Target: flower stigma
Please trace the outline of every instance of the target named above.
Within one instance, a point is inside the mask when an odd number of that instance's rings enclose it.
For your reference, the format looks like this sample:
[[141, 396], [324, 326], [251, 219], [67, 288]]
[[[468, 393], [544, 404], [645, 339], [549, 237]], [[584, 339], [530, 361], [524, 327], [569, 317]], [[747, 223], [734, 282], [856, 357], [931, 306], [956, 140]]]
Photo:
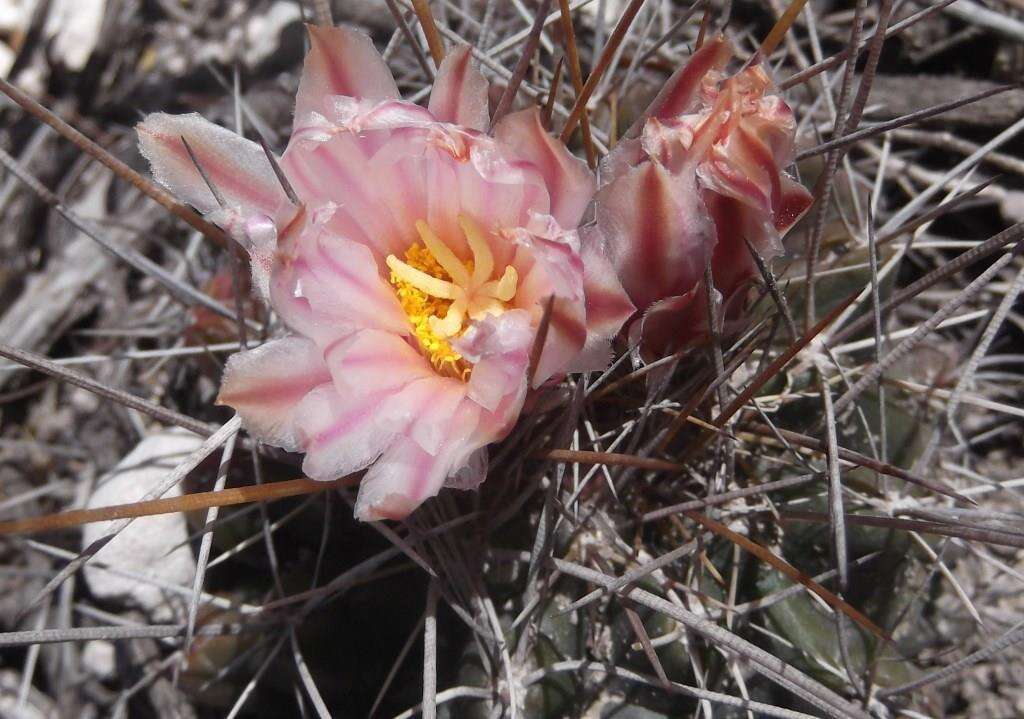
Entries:
[[489, 315], [497, 316], [504, 312], [517, 291], [518, 275], [515, 268], [509, 264], [498, 279], [492, 279], [494, 268], [493, 254], [481, 228], [470, 218], [460, 214], [459, 221], [472, 254], [472, 260], [463, 262], [424, 220], [418, 220], [415, 226], [422, 242], [414, 243], [405, 253], [404, 261], [390, 254], [386, 261], [397, 297], [411, 324], [420, 349], [439, 372], [464, 380], [468, 378], [472, 367], [452, 347], [449, 340], [463, 333], [469, 320], [480, 320]]

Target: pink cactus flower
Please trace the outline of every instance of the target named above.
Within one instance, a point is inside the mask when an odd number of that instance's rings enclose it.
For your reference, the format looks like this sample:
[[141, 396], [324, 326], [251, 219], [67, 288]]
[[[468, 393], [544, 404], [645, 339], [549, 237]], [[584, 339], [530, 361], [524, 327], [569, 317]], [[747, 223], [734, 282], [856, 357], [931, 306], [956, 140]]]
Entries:
[[811, 194], [781, 170], [792, 161], [795, 126], [792, 111], [780, 97], [768, 93], [772, 82], [761, 65], [752, 65], [727, 78], [721, 73], [734, 51], [721, 37], [709, 41], [671, 78], [638, 124], [636, 136], [621, 142], [605, 160], [602, 185], [596, 196], [598, 232], [630, 298], [644, 315], [630, 329], [648, 356], [661, 356], [705, 336], [707, 327], [707, 292], [702, 279], [710, 252], [714, 284], [724, 299], [724, 319], [728, 325], [742, 321], [750, 286], [759, 273], [746, 245], [748, 240], [766, 260], [782, 253], [781, 238], [810, 206]]
[[[269, 444], [304, 453], [304, 473], [325, 481], [364, 469], [355, 513], [363, 520], [401, 519], [446, 485], [472, 489], [485, 477], [487, 445], [506, 436], [520, 414], [526, 394], [529, 357], [547, 298], [554, 297], [550, 328], [533, 376], [533, 387], [569, 372], [602, 368], [610, 357], [610, 340], [633, 310], [607, 260], [578, 236], [577, 227], [596, 187], [591, 171], [544, 131], [536, 108], [506, 115], [489, 136], [488, 83], [471, 62], [469, 47], [454, 48], [441, 64], [427, 108], [402, 101], [390, 72], [366, 35], [343, 28], [309, 27], [311, 46], [300, 81], [292, 137], [279, 163], [286, 180], [282, 184], [261, 147], [195, 115], [150, 114], [138, 127], [140, 146], [158, 180], [237, 239], [249, 251], [254, 281], [290, 334], [229, 358], [218, 402], [235, 408], [253, 435]], [[218, 202], [189, 157], [183, 137], [221, 197]]]

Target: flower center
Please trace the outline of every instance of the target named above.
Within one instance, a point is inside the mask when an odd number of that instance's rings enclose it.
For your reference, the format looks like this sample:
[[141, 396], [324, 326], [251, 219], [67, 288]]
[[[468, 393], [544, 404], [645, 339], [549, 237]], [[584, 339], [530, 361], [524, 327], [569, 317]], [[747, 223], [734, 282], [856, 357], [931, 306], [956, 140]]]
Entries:
[[391, 254], [385, 260], [391, 272], [390, 279], [400, 303], [408, 317], [421, 350], [439, 371], [466, 379], [470, 366], [451, 346], [449, 340], [463, 332], [469, 320], [480, 320], [488, 315], [501, 315], [517, 291], [518, 277], [515, 267], [508, 265], [498, 279], [491, 279], [494, 269], [494, 258], [481, 228], [467, 216], [460, 216], [459, 220], [472, 254], [472, 260], [463, 263], [423, 220], [416, 221], [416, 229], [422, 241], [411, 246], [406, 252], [404, 261]]

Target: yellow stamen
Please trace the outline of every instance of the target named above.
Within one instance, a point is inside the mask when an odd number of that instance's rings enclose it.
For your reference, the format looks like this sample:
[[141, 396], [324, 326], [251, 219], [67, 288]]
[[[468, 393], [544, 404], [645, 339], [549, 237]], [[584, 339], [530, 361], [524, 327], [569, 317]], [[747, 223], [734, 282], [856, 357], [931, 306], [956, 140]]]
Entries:
[[480, 286], [489, 280], [494, 268], [493, 254], [487, 241], [478, 225], [471, 219], [464, 215], [460, 215], [459, 222], [466, 237], [474, 258], [474, 266], [472, 280], [474, 286]]
[[443, 299], [455, 299], [458, 290], [451, 282], [447, 282], [421, 271], [400, 260], [392, 254], [386, 258], [386, 263], [391, 271], [403, 281], [415, 287], [430, 296]]
[[466, 322], [502, 314], [516, 294], [519, 275], [513, 266], [507, 266], [499, 279], [493, 280], [494, 258], [484, 232], [472, 219], [460, 215], [459, 220], [472, 255], [472, 261], [463, 262], [436, 234], [424, 220], [416, 221], [416, 228], [423, 242], [415, 244], [406, 251], [404, 261], [391, 254], [385, 260], [391, 272], [390, 279], [400, 303], [409, 319], [421, 350], [440, 373], [466, 380], [471, 368], [451, 346], [448, 340], [464, 332]]
[[424, 220], [418, 220], [415, 225], [423, 243], [441, 266], [453, 280], [454, 284], [460, 287], [464, 287], [469, 284], [470, 276], [466, 268], [448, 246], [438, 237]]
[[503, 302], [508, 302], [513, 298], [517, 290], [518, 278], [518, 274], [514, 266], [507, 266], [503, 275], [500, 280], [492, 280], [481, 285], [480, 292], [491, 296]]
[[465, 301], [461, 299], [452, 303], [448, 308], [445, 316], [442, 320], [436, 316], [429, 317], [429, 325], [432, 331], [437, 335], [445, 338], [454, 336], [462, 329], [462, 325], [465, 314]]
[[[409, 321], [420, 349], [436, 370], [443, 374], [464, 380], [468, 376], [469, 367], [444, 337], [435, 333], [430, 322], [445, 314], [455, 303], [447, 299], [430, 295], [421, 287], [409, 281], [409, 277], [419, 278], [420, 274], [443, 283], [449, 276], [429, 251], [417, 242], [405, 254], [405, 262], [395, 260], [387, 263], [391, 269], [390, 282], [395, 288], [396, 296]], [[409, 273], [406, 269], [414, 271], [415, 275]]]

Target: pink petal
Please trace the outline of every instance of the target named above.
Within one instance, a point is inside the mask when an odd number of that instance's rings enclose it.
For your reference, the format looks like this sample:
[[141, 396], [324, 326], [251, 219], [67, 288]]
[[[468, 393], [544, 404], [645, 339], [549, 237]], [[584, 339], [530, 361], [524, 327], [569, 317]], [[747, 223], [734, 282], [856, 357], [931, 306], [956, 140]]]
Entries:
[[510, 310], [497, 317], [490, 317], [472, 324], [453, 346], [474, 366], [467, 385], [467, 396], [486, 411], [484, 416], [490, 424], [490, 433], [480, 444], [485, 444], [498, 439], [508, 424], [518, 416], [526, 390], [526, 371], [535, 333], [530, 312], [523, 310]]
[[477, 488], [486, 477], [489, 461], [488, 447], [481, 447], [470, 454], [463, 465], [453, 473], [450, 473], [445, 482], [445, 487], [467, 491]]
[[647, 159], [645, 149], [643, 145], [643, 138], [639, 137], [621, 139], [609, 153], [600, 162], [600, 175], [602, 187], [614, 181], [636, 166]]
[[755, 114], [746, 116], [741, 123], [770, 147], [775, 166], [780, 168], [792, 162], [796, 123], [792, 110], [779, 96], [762, 96], [757, 103], [757, 110]]
[[716, 147], [711, 160], [700, 165], [699, 174], [704, 185], [722, 194], [729, 195], [749, 205], [753, 210], [768, 215], [781, 204], [781, 190], [780, 169], [776, 166], [774, 154], [761, 138], [748, 132], [741, 124], [724, 145]]
[[544, 346], [533, 379], [533, 388], [538, 387], [549, 379], [563, 375], [568, 372], [574, 360], [584, 348], [587, 338], [586, 315], [585, 305], [579, 301], [556, 298], [552, 310], [549, 328]]
[[507, 232], [514, 240], [517, 247], [514, 263], [520, 275], [520, 283], [513, 302], [515, 306], [532, 312], [535, 324], [539, 322], [545, 305], [551, 295], [555, 297], [549, 326], [541, 355], [534, 377], [534, 387], [555, 375], [563, 374], [584, 345], [587, 334], [583, 280], [584, 268], [579, 253], [579, 237], [576, 231], [565, 231], [549, 216], [534, 216], [527, 227]]
[[[333, 191], [345, 217], [360, 219], [353, 238], [362, 237], [382, 256], [392, 252], [400, 257], [412, 243], [419, 241], [414, 222], [423, 218], [464, 259], [470, 258], [458, 217], [463, 214], [473, 218], [483, 229], [492, 231], [529, 224], [532, 213], [546, 213], [548, 206], [547, 190], [533, 165], [523, 162], [519, 168], [503, 158], [498, 147], [490, 137], [453, 136], [456, 141], [466, 141], [470, 157], [452, 151], [431, 128], [413, 127], [394, 131], [371, 158], [344, 162], [352, 169], [347, 172], [364, 186], [347, 193], [350, 182], [321, 185], [320, 193]], [[512, 261], [512, 243], [491, 241], [496, 266]], [[388, 227], [381, 225], [377, 231], [361, 231], [369, 222], [362, 213], [371, 211], [390, 220]]]
[[182, 141], [184, 136], [199, 162], [230, 208], [243, 216], [255, 214], [274, 216], [280, 204], [287, 200], [262, 149], [256, 144], [204, 119], [197, 114], [176, 115], [153, 112], [137, 125], [140, 150], [149, 161], [155, 178], [181, 200], [203, 213], [209, 213], [221, 208], [190, 158]]
[[705, 191], [705, 201], [716, 228], [718, 239], [712, 257], [712, 271], [716, 288], [728, 297], [736, 287], [759, 273], [746, 243], [747, 238], [765, 259], [769, 259], [781, 253], [782, 248], [774, 231], [764, 214], [753, 211], [746, 205], [732, 197]]
[[504, 395], [494, 410], [481, 412], [479, 423], [473, 438], [472, 447], [482, 447], [501, 440], [506, 437], [515, 425], [522, 411], [526, 397], [526, 389], [525, 376], [520, 383], [521, 391], [509, 393]]
[[[436, 134], [426, 128], [406, 128], [394, 132], [370, 160], [359, 167], [358, 172], [375, 194], [374, 200], [393, 221], [391, 237], [379, 236], [372, 240], [379, 254], [393, 253], [399, 256], [413, 243], [420, 241], [414, 226], [417, 220], [424, 219], [461, 256], [468, 259], [469, 255], [458, 219], [461, 213], [472, 217], [485, 229], [518, 225], [527, 219], [530, 205], [546, 203], [546, 192], [535, 184], [522, 184], [522, 173], [518, 173], [515, 182], [494, 182], [480, 175], [475, 165], [437, 142]], [[496, 264], [506, 262], [511, 254], [504, 245], [492, 243]]]
[[[471, 216], [485, 229], [519, 226], [528, 222], [531, 211], [547, 210], [547, 192], [538, 173], [527, 162], [519, 169], [503, 158], [492, 138], [438, 132], [442, 125], [367, 131], [359, 134], [342, 133], [318, 143], [291, 143], [281, 162], [299, 194], [310, 202], [337, 204], [328, 228], [335, 234], [371, 247], [381, 261], [390, 253], [400, 257], [412, 243], [419, 241], [415, 221], [423, 219], [462, 256], [469, 257], [458, 218], [461, 213]], [[494, 244], [496, 262], [508, 261], [511, 254], [506, 245]]]
[[507, 364], [499, 359], [490, 358], [479, 362], [474, 367], [468, 385], [468, 396], [475, 402], [486, 410], [495, 411], [499, 406], [502, 400], [509, 391], [510, 379]]
[[296, 101], [295, 117], [301, 120], [311, 111], [327, 114], [326, 104], [331, 96], [339, 95], [362, 99], [386, 100], [399, 98], [398, 89], [389, 70], [368, 36], [351, 28], [308, 25], [310, 48], [305, 60]]
[[324, 348], [324, 357], [339, 392], [345, 394], [390, 391], [395, 391], [415, 380], [438, 376], [425, 358], [404, 339], [398, 335], [377, 330], [363, 330]]
[[393, 288], [381, 278], [378, 263], [370, 249], [364, 245], [334, 236], [325, 231], [321, 231], [307, 243], [294, 262], [303, 294], [309, 301], [311, 308], [327, 322], [353, 330], [373, 328], [404, 334], [409, 331], [409, 322], [397, 299]]
[[703, 282], [699, 282], [693, 289], [683, 295], [664, 298], [650, 306], [640, 320], [631, 327], [631, 343], [639, 342], [645, 358], [654, 359], [664, 357], [707, 335], [707, 297]]
[[[573, 360], [584, 346], [587, 336], [585, 303], [581, 290], [578, 296], [565, 296], [563, 287], [555, 282], [557, 276], [539, 261], [521, 278], [515, 299], [516, 307], [532, 308], [536, 324], [540, 320], [549, 297], [555, 296], [545, 340], [533, 379], [533, 386], [537, 387], [553, 376], [565, 373]], [[578, 282], [582, 283], [582, 265]], [[579, 256], [574, 259], [579, 262]]]
[[664, 120], [693, 111], [698, 100], [702, 82], [709, 71], [721, 70], [733, 55], [732, 47], [721, 35], [706, 42], [697, 52], [692, 55], [689, 61], [670, 78], [648, 108], [643, 118], [654, 117]]
[[[437, 375], [417, 380], [407, 385], [395, 395], [395, 399], [377, 419], [379, 425], [390, 432], [401, 433], [413, 439], [423, 450], [436, 455], [443, 442], [461, 439], [452, 436], [453, 417], [465, 400], [467, 393], [466, 384], [458, 380]], [[468, 434], [472, 427], [463, 430]]]
[[480, 413], [471, 402], [464, 402], [449, 422], [449, 433], [453, 438], [443, 444], [435, 454], [427, 452], [417, 442], [407, 438], [398, 438], [367, 472], [361, 483], [355, 510], [356, 517], [364, 521], [373, 521], [385, 519], [399, 520], [405, 518], [425, 500], [437, 494], [449, 476], [458, 476], [466, 467], [471, 473], [480, 469], [479, 457], [474, 458], [473, 454], [481, 446], [466, 438], [476, 425]]
[[461, 209], [459, 201], [458, 179], [453, 159], [439, 150], [428, 152], [425, 168], [427, 191], [426, 221], [439, 237], [444, 237], [454, 251], [458, 251], [458, 247], [464, 245], [464, 235], [458, 220]]
[[228, 359], [217, 404], [232, 406], [240, 415], [246, 428], [262, 441], [294, 452], [301, 447], [296, 431], [296, 409], [305, 396], [317, 386], [330, 381], [330, 375], [319, 350], [310, 340], [300, 337], [287, 337], [269, 342], [249, 351], [237, 353]]
[[707, 255], [715, 245], [715, 229], [696, 189], [692, 175], [671, 176], [658, 163], [646, 162], [602, 189], [597, 196], [597, 217], [608, 255], [634, 305], [642, 311], [661, 298], [683, 294], [691, 289], [703, 274]]
[[[749, 318], [746, 311], [750, 288], [760, 275], [746, 243], [748, 237], [767, 259], [781, 252], [776, 233], [763, 214], [751, 211], [750, 207], [731, 197], [705, 191], [704, 196], [718, 234], [711, 260], [713, 280], [724, 301], [722, 313], [723, 332], [730, 336], [747, 325]], [[681, 349], [693, 343], [706, 341], [708, 334], [707, 292], [702, 278], [690, 291], [679, 296], [671, 296], [654, 303], [643, 316], [639, 324], [643, 342], [642, 349], [645, 357], [656, 358]]]
[[428, 106], [429, 110], [438, 120], [459, 125], [483, 132], [487, 129], [489, 123], [488, 100], [488, 83], [472, 61], [471, 47], [464, 45], [448, 52], [437, 72]]
[[[455, 167], [459, 185], [459, 204], [462, 211], [475, 219], [484, 228], [506, 228], [521, 227], [527, 224], [532, 213], [547, 213], [549, 206], [547, 192], [538, 175], [536, 182], [526, 181], [500, 182], [482, 177], [473, 163], [461, 163]], [[492, 243], [496, 265], [509, 264], [514, 248], [508, 243]]]
[[[417, 237], [414, 225], [407, 222], [407, 215], [391, 211], [395, 203], [416, 201], [415, 186], [421, 184], [415, 174], [396, 185], [394, 173], [390, 172], [395, 157], [418, 158], [424, 154], [426, 145], [421, 132], [418, 139], [396, 138], [387, 130], [358, 134], [344, 133], [333, 136], [327, 141], [310, 145], [302, 143], [290, 145], [281, 162], [300, 196], [310, 203], [334, 203], [336, 207], [328, 226], [332, 234], [364, 244], [374, 250], [381, 261], [389, 254], [401, 255]], [[424, 214], [418, 214], [415, 219], [425, 218]], [[424, 179], [422, 185], [429, 186]]]
[[[689, 292], [680, 296], [666, 298], [652, 305], [640, 321], [631, 328], [632, 338], [635, 342], [639, 334], [642, 338], [642, 349], [644, 357], [652, 359], [663, 357], [695, 343], [707, 342], [708, 338], [708, 323], [707, 292], [702, 280]], [[722, 316], [722, 334], [728, 338], [743, 330], [749, 324], [748, 301], [754, 276], [748, 275], [738, 276], [734, 284], [726, 290], [718, 288], [724, 298]]]
[[394, 440], [394, 435], [382, 430], [375, 420], [382, 407], [394, 398], [394, 392], [380, 391], [342, 394], [330, 383], [321, 385], [307, 395], [296, 410], [296, 422], [304, 452], [303, 472], [312, 479], [326, 481], [363, 469], [371, 464]]
[[462, 162], [460, 172], [467, 176], [462, 182], [464, 203], [468, 198], [471, 205], [480, 201], [471, 185], [465, 180], [469, 178], [482, 178], [493, 187], [514, 187], [522, 189], [521, 204], [514, 210], [510, 207], [503, 208], [514, 212], [511, 216], [519, 219], [506, 222], [503, 226], [520, 226], [526, 224], [531, 213], [548, 214], [553, 202], [547, 180], [541, 169], [527, 158], [520, 156], [494, 138], [481, 135], [469, 138], [467, 142], [468, 162]]
[[387, 133], [378, 132], [409, 127], [441, 127], [428, 109], [415, 104], [397, 99], [385, 100], [359, 99], [341, 95], [332, 95], [323, 101], [320, 111], [312, 111], [303, 116], [296, 116], [290, 143], [309, 145], [327, 141], [333, 136], [341, 134], [354, 134], [367, 135], [371, 145], [378, 145], [373, 139], [387, 137]]
[[379, 200], [387, 213], [392, 217], [396, 228], [396, 236], [385, 244], [380, 237], [376, 239], [374, 246], [379, 255], [394, 254], [401, 258], [408, 247], [420, 240], [414, 224], [427, 216], [428, 195], [430, 188], [427, 179], [427, 161], [422, 148], [402, 140], [390, 143], [375, 155], [365, 169], [367, 177], [371, 177], [375, 187], [389, 189], [380, 193]]
[[775, 208], [774, 221], [775, 228], [780, 234], [784, 234], [800, 220], [810, 207], [813, 202], [813, 195], [802, 185], [784, 174], [781, 179], [781, 195], [779, 205]]
[[[392, 231], [391, 223], [382, 214], [376, 195], [378, 189], [372, 185], [372, 176], [367, 176], [366, 169], [374, 154], [365, 137], [344, 132], [333, 136], [328, 141], [312, 144], [290, 144], [282, 159], [282, 164], [298, 194], [307, 202], [334, 202], [343, 210], [348, 211], [363, 234], [368, 238], [381, 231]], [[362, 236], [349, 239], [363, 240]]]
[[436, 495], [450, 475], [479, 472], [480, 456], [470, 463], [480, 446], [500, 437], [490, 432], [494, 425], [493, 418], [481, 429], [487, 414], [474, 402], [466, 398], [466, 384], [433, 375], [414, 382], [392, 395], [378, 410], [377, 421], [382, 432], [396, 432], [394, 441], [367, 473], [362, 482], [356, 507], [356, 516], [362, 520], [403, 519], [427, 498]]
[[322, 230], [324, 219], [321, 213], [311, 212], [307, 205], [301, 205], [288, 217], [280, 217], [270, 260], [269, 294], [271, 306], [288, 328], [317, 342], [319, 347], [351, 332], [351, 327], [336, 328], [331, 326], [329, 319], [314, 310], [302, 291], [303, 267], [297, 261], [301, 247]]
[[[275, 243], [271, 257], [271, 270], [269, 284], [270, 301], [275, 311], [289, 329], [311, 339], [322, 349], [364, 327], [364, 323], [383, 322], [390, 318], [394, 322], [393, 312], [374, 318], [359, 315], [357, 306], [354, 312], [328, 301], [322, 306], [311, 301], [311, 296], [319, 299], [326, 291], [317, 289], [325, 282], [341, 282], [333, 276], [329, 267], [317, 267], [318, 271], [329, 279], [325, 280], [314, 274], [311, 264], [323, 264], [319, 248], [321, 238], [327, 246], [337, 239], [326, 229], [333, 216], [334, 207], [326, 204], [313, 211], [308, 205], [301, 205], [290, 214], [279, 217]], [[380, 298], [379, 309], [387, 308], [383, 293], [388, 291], [368, 284], [366, 288]], [[363, 277], [368, 270], [363, 266], [355, 274]]]
[[538, 107], [534, 107], [508, 115], [499, 122], [495, 130], [495, 137], [499, 142], [507, 144], [516, 154], [534, 165], [540, 172], [546, 183], [551, 203], [550, 213], [563, 228], [575, 228], [592, 198], [595, 188], [595, 178], [584, 162], [571, 154], [562, 142], [555, 139], [543, 128]]
[[636, 309], [625, 292], [610, 262], [604, 253], [596, 228], [592, 228], [583, 235], [581, 256], [584, 266], [584, 288], [586, 299], [586, 320], [587, 336], [583, 350], [573, 361], [570, 371], [597, 371], [607, 367], [611, 357], [611, 343], [626, 321], [635, 313]]
[[411, 439], [397, 439], [367, 472], [361, 483], [355, 509], [355, 516], [362, 521], [402, 520], [418, 507], [424, 500], [437, 494], [452, 468], [449, 453], [429, 454]]

